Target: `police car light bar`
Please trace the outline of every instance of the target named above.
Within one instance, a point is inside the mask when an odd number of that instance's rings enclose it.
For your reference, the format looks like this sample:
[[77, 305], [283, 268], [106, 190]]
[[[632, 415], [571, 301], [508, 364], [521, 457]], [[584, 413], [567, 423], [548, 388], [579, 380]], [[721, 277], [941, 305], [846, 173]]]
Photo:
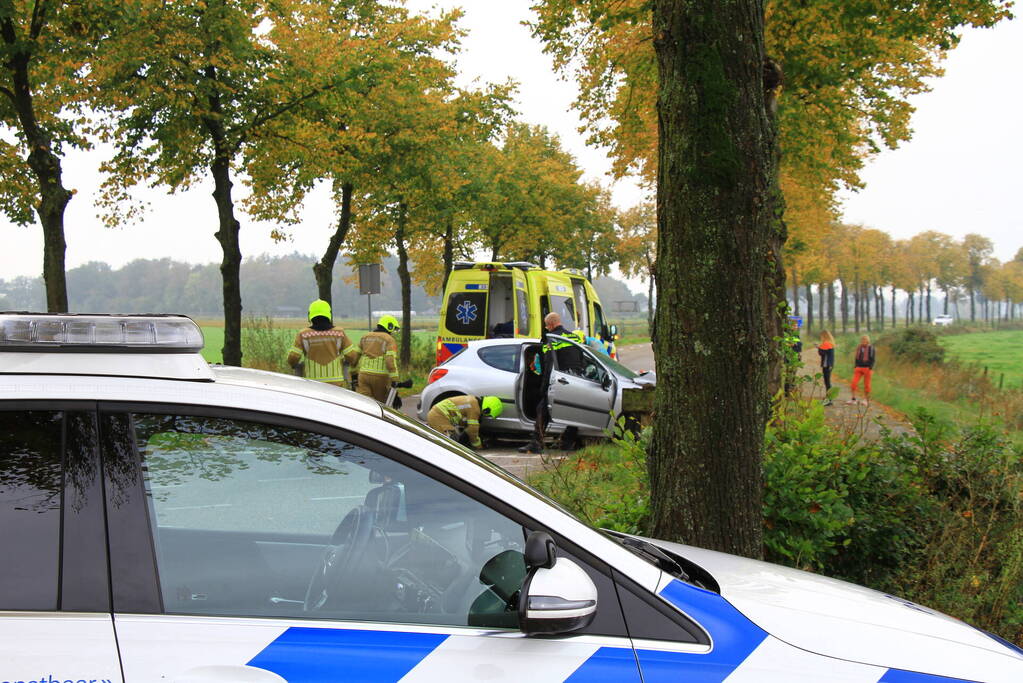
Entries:
[[192, 353], [201, 351], [204, 345], [204, 339], [201, 331], [194, 321], [184, 316], [162, 316], [158, 315], [136, 316], [26, 313], [0, 313], [0, 351], [39, 351], [53, 350], [85, 352], [92, 351], [115, 351]]

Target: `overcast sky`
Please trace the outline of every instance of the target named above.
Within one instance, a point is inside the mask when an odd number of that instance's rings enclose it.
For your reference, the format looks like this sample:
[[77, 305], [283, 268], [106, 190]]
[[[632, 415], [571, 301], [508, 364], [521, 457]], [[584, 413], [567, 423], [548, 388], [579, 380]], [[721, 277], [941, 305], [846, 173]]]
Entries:
[[[946, 63], [947, 75], [934, 83], [934, 92], [916, 98], [915, 138], [896, 151], [881, 153], [862, 173], [868, 187], [846, 199], [846, 220], [884, 229], [898, 239], [932, 228], [958, 237], [973, 231], [992, 238], [998, 258], [1007, 259], [1023, 244], [1023, 223], [1018, 206], [1023, 187], [1023, 141], [1019, 66], [1023, 63], [1023, 21], [1013, 20], [991, 30], [969, 31]], [[558, 134], [591, 178], [604, 178], [610, 164], [602, 150], [588, 148], [576, 130], [580, 122], [570, 109], [576, 88], [553, 74], [551, 63], [520, 22], [528, 18], [531, 0], [470, 0], [437, 2], [409, 0], [412, 8], [463, 6], [467, 10], [463, 26], [470, 31], [459, 58], [463, 84], [476, 78], [497, 83], [513, 77], [519, 84], [519, 109], [524, 120], [545, 125]], [[179, 195], [168, 196], [160, 189], [143, 193], [152, 207], [140, 225], [122, 229], [104, 228], [96, 218], [93, 201], [99, 182], [97, 167], [105, 151], [68, 155], [64, 165], [64, 184], [77, 191], [65, 215], [68, 269], [95, 259], [119, 266], [133, 259], [168, 257], [194, 263], [220, 262], [221, 251], [214, 237], [216, 212], [208, 182]], [[269, 237], [271, 226], [241, 217], [243, 255], [322, 252], [334, 224], [334, 210], [324, 192], [311, 200], [290, 241], [275, 244]], [[16, 227], [0, 218], [0, 279], [41, 274], [42, 239], [39, 227]], [[617, 204], [627, 207], [641, 200], [643, 194], [633, 183], [621, 182], [613, 188]]]

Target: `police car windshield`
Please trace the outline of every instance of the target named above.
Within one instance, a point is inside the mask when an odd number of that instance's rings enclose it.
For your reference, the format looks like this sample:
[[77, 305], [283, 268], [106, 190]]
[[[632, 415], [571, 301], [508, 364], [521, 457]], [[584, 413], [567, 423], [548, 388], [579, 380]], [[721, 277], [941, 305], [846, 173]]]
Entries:
[[[547, 504], [570, 516], [586, 526], [593, 527], [556, 501], [530, 486], [504, 469], [479, 455], [474, 451], [458, 443], [410, 417], [389, 407], [384, 407], [382, 411], [383, 417], [396, 425], [457, 453], [468, 460], [513, 484], [521, 490], [543, 501]], [[601, 529], [595, 530], [604, 533]]]

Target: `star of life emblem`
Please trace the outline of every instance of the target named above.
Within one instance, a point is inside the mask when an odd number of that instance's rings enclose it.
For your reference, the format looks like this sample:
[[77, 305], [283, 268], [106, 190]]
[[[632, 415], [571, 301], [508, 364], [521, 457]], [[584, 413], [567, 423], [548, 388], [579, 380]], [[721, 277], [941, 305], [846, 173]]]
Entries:
[[463, 325], [467, 325], [476, 320], [477, 316], [478, 307], [474, 304], [467, 300], [460, 303], [456, 309], [456, 317]]

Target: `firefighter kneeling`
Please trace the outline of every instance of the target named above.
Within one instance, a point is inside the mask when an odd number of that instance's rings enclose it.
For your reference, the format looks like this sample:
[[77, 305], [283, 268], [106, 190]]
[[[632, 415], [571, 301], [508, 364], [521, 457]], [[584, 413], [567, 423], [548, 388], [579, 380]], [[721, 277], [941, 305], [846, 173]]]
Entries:
[[475, 449], [480, 449], [483, 445], [479, 435], [479, 419], [481, 415], [491, 418], [498, 418], [504, 409], [501, 400], [495, 396], [478, 397], [462, 395], [442, 400], [432, 407], [427, 416], [427, 422], [429, 426]]

